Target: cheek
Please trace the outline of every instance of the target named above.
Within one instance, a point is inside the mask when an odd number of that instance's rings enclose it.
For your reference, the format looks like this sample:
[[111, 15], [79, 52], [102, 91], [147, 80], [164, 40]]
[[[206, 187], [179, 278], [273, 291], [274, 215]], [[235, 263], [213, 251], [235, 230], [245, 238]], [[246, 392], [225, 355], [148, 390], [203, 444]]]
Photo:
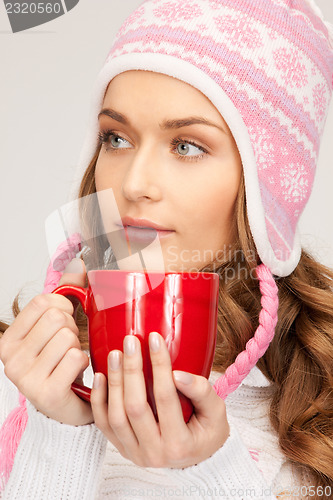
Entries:
[[193, 200], [193, 207], [198, 207], [198, 218], [202, 226], [204, 226], [208, 229], [214, 226], [216, 227], [220, 227], [228, 223], [233, 214], [239, 187], [239, 182], [238, 178], [225, 180], [225, 182], [221, 182], [221, 178], [217, 181], [206, 184], [205, 188], [201, 188], [199, 193], [197, 193], [196, 200]]
[[197, 207], [191, 230], [192, 235], [196, 237], [201, 234], [199, 241], [201, 241], [200, 245], [213, 249], [219, 249], [226, 245], [230, 244], [236, 236], [234, 222], [234, 217], [235, 205], [239, 188], [239, 183], [236, 177], [225, 182], [221, 183], [221, 176], [218, 182], [206, 184], [206, 188], [205, 192], [198, 196], [196, 202], [193, 206]]
[[200, 223], [201, 228], [200, 232], [205, 235], [205, 239], [208, 245], [221, 238], [225, 239], [226, 235], [230, 232], [233, 209], [232, 211], [232, 204], [228, 202], [220, 196], [218, 197], [211, 196], [210, 198], [206, 200], [205, 206]]
[[95, 169], [95, 179], [96, 191], [100, 191], [111, 187], [115, 189], [118, 183], [118, 178], [116, 170], [111, 168], [110, 162], [101, 155], [100, 155], [97, 161]]
[[228, 185], [224, 185], [220, 186], [220, 189], [216, 189], [215, 185], [215, 192], [213, 192], [211, 197], [210, 206], [211, 210], [215, 212], [218, 217], [228, 218], [233, 211], [234, 206], [237, 196], [238, 190], [238, 186], [231, 183]]

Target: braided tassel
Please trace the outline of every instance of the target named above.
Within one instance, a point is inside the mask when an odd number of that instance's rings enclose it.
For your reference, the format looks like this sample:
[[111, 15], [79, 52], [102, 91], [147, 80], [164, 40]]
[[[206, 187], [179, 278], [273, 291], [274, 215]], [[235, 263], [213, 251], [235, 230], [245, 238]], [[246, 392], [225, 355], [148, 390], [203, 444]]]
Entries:
[[245, 350], [238, 354], [234, 363], [229, 366], [226, 371], [214, 384], [214, 389], [219, 396], [224, 399], [237, 388], [262, 356], [263, 356], [274, 336], [276, 326], [278, 317], [278, 308], [279, 304], [278, 295], [278, 289], [271, 272], [264, 264], [260, 264], [256, 269], [257, 276], [259, 280], [260, 290], [262, 294], [261, 301], [262, 308], [259, 315], [259, 325], [253, 337], [247, 342]]
[[5, 485], [9, 478], [10, 473], [12, 469], [16, 451], [23, 433], [25, 429], [27, 421], [26, 398], [21, 394], [19, 394], [19, 406], [13, 409], [5, 421], [0, 431], [0, 491], [4, 489]]
[[47, 270], [43, 293], [51, 293], [58, 285], [59, 281], [66, 266], [76, 255], [81, 249], [81, 236], [79, 233], [75, 233], [72, 235], [58, 246], [56, 251], [51, 260]]
[[[4, 489], [10, 475], [13, 465], [18, 446], [26, 426], [28, 418], [26, 404], [26, 398], [19, 392], [19, 406], [13, 409], [7, 417], [0, 430], [0, 492]], [[81, 237], [79, 233], [75, 233], [69, 238], [58, 246], [56, 252], [52, 258], [47, 270], [43, 293], [49, 293], [56, 288], [64, 270], [68, 263], [75, 257], [77, 252], [81, 249]]]

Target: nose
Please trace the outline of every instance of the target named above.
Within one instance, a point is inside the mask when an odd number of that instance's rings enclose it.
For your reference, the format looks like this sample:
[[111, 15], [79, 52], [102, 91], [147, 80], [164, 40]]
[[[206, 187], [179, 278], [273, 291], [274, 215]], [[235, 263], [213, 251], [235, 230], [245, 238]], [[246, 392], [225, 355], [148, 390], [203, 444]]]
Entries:
[[122, 183], [122, 193], [124, 197], [130, 201], [150, 200], [157, 201], [161, 199], [162, 195], [162, 188], [160, 162], [161, 160], [158, 156], [157, 151], [153, 152], [153, 147], [148, 144], [140, 148], [128, 164]]

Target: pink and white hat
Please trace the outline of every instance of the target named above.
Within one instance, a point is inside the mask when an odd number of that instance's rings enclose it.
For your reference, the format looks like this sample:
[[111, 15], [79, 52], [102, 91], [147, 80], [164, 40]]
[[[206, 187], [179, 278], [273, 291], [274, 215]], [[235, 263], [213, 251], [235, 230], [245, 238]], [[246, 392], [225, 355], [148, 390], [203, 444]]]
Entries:
[[128, 70], [149, 70], [169, 75], [190, 84], [207, 96], [226, 121], [235, 139], [242, 159], [246, 188], [247, 210], [251, 230], [261, 260], [276, 276], [286, 276], [294, 270], [300, 259], [301, 247], [297, 224], [311, 193], [315, 175], [321, 138], [332, 94], [333, 60], [333, 26], [323, 20], [321, 12], [312, 0], [146, 0], [126, 19], [117, 34], [94, 86], [88, 131], [79, 161], [77, 176], [78, 182], [96, 150], [98, 133], [98, 116], [108, 83], [118, 74]]

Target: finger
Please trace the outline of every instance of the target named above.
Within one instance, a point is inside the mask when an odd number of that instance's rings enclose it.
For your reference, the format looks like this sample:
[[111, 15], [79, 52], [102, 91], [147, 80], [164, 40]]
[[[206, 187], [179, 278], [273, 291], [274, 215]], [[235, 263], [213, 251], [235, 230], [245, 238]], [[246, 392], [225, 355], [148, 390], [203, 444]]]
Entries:
[[138, 449], [138, 441], [126, 414], [124, 399], [123, 374], [122, 371], [122, 353], [118, 350], [114, 350], [109, 353], [108, 360], [108, 421], [116, 437], [126, 450], [136, 453]]
[[66, 284], [70, 284], [82, 287], [85, 287], [86, 277], [86, 268], [84, 262], [81, 258], [73, 258], [66, 267], [59, 281], [58, 286]]
[[44, 347], [59, 330], [63, 328], [70, 328], [78, 337], [79, 333], [79, 330], [72, 316], [67, 313], [56, 308], [51, 308], [46, 311], [23, 341], [22, 344], [22, 348], [28, 357], [37, 357]]
[[144, 376], [140, 340], [134, 335], [127, 335], [124, 340], [123, 372], [124, 398], [125, 411], [136, 436], [141, 446], [146, 449], [152, 448], [152, 442], [160, 441], [160, 435], [158, 427], [151, 409], [147, 401], [146, 389]]
[[108, 411], [110, 403], [108, 405], [108, 383], [106, 377], [101, 373], [95, 373], [94, 378], [93, 387], [91, 393], [91, 403], [95, 424], [103, 433], [107, 438], [120, 452], [124, 457], [125, 453], [125, 449], [110, 425]]
[[70, 348], [65, 354], [56, 366], [50, 376], [50, 382], [53, 382], [54, 386], [65, 387], [70, 388], [71, 385], [75, 380], [82, 370], [86, 369], [89, 365], [89, 358], [87, 354], [78, 348]]
[[89, 366], [89, 359], [86, 353], [73, 346], [73, 333], [64, 329], [58, 337], [52, 339], [43, 352], [37, 359], [30, 370], [18, 381], [18, 386], [22, 393], [28, 394], [31, 387], [31, 381], [35, 380], [35, 385], [46, 386], [44, 382], [48, 381], [52, 386], [55, 394], [44, 393], [45, 400], [52, 400], [55, 396], [59, 397], [59, 390], [63, 396], [65, 391], [68, 390], [80, 372]]
[[46, 311], [51, 308], [57, 308], [73, 316], [74, 309], [71, 301], [64, 296], [52, 294], [42, 294], [34, 297], [19, 314], [11, 326], [6, 331], [4, 335], [10, 342], [14, 342], [18, 340], [21, 340], [26, 337], [31, 330]]
[[[76, 335], [68, 328], [63, 328], [57, 332], [47, 344], [38, 356], [34, 362], [34, 368], [33, 368], [38, 376], [45, 379], [51, 375], [53, 371], [57, 368], [69, 350], [74, 348], [80, 351], [80, 343]], [[89, 362], [88, 356], [84, 353], [84, 359], [88, 359], [88, 363], [86, 367], [88, 366]], [[81, 372], [78, 372], [77, 376]]]
[[[226, 417], [225, 403], [216, 393], [208, 380], [204, 377], [191, 374], [187, 372], [173, 370], [173, 375], [177, 389], [190, 399], [195, 409], [196, 416], [203, 422], [206, 420], [211, 421], [212, 413], [216, 419]], [[220, 411], [219, 415], [216, 415], [217, 411]]]
[[[6, 363], [6, 368], [12, 375], [15, 380], [19, 380], [26, 372], [32, 368], [35, 363], [38, 363], [38, 357], [42, 352], [50, 341], [56, 336], [61, 334], [61, 330], [65, 329], [69, 330], [72, 340], [74, 335], [77, 337], [79, 332], [74, 322], [73, 317], [55, 308], [50, 308], [37, 323], [31, 331], [14, 349]], [[65, 353], [66, 344], [65, 346], [64, 339], [61, 335], [59, 340], [61, 352]], [[78, 339], [74, 344], [71, 342], [68, 348], [73, 346], [80, 347]], [[57, 353], [59, 349], [55, 349], [53, 356]], [[49, 345], [46, 354], [51, 349]], [[51, 346], [55, 345], [52, 342]]]
[[171, 362], [169, 353], [163, 337], [156, 332], [150, 332], [149, 341], [150, 352], [153, 374], [153, 382], [154, 394], [159, 420], [160, 430], [164, 440], [170, 440], [175, 438], [175, 436], [183, 436], [188, 430], [183, 417], [181, 406], [173, 378]]
[[[88, 415], [91, 414], [88, 421], [92, 422], [92, 411], [90, 405], [83, 401], [72, 391], [71, 386], [81, 370], [85, 369], [89, 364], [88, 356], [81, 349], [71, 348], [66, 353], [52, 373], [47, 379], [43, 385], [43, 393], [39, 396], [42, 398], [44, 409], [47, 415], [51, 413], [57, 412], [63, 417], [72, 419], [77, 411], [85, 423]], [[71, 408], [70, 413], [67, 412], [63, 413], [63, 408]]]

